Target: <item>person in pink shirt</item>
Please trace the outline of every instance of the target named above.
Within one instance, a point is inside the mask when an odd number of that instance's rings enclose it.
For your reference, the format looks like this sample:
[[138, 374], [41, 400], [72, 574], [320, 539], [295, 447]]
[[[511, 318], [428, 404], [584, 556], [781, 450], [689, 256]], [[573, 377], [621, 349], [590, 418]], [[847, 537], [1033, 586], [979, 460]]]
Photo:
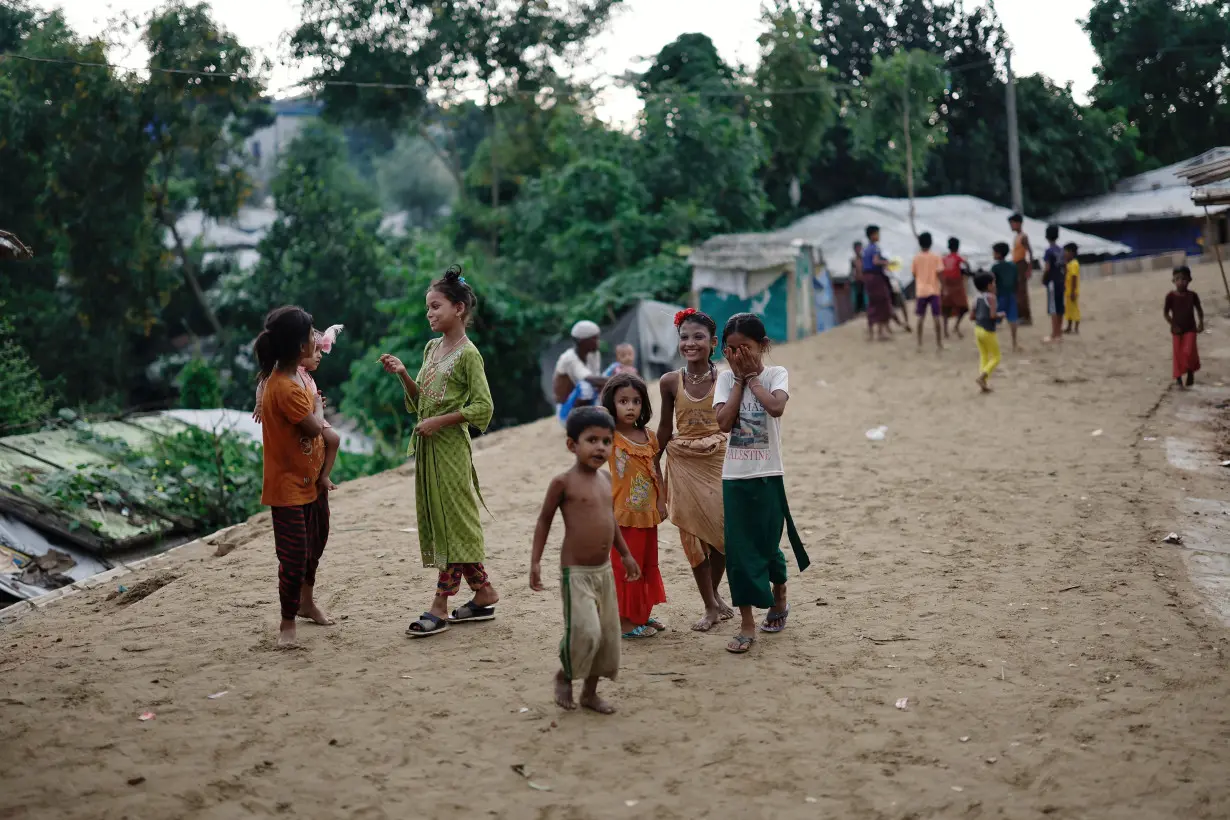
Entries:
[[916, 314], [918, 321], [918, 345], [921, 350], [926, 315], [929, 311], [933, 319], [937, 349], [943, 350], [942, 337], [943, 329], [941, 317], [941, 281], [940, 276], [944, 266], [942, 258], [931, 250], [933, 242], [930, 232], [925, 232], [918, 236], [920, 251], [913, 259], [912, 270], [915, 282]]

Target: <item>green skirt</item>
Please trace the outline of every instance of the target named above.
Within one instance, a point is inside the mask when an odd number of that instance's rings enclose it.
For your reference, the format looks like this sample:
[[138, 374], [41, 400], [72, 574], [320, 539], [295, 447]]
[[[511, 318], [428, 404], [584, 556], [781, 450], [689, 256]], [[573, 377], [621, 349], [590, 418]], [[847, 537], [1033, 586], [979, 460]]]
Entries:
[[733, 480], [723, 480], [724, 528], [727, 572], [733, 605], [769, 609], [773, 606], [772, 584], [784, 584], [787, 580], [787, 565], [779, 545], [784, 527], [787, 531], [800, 572], [811, 564], [789, 512], [782, 476], [771, 477]]

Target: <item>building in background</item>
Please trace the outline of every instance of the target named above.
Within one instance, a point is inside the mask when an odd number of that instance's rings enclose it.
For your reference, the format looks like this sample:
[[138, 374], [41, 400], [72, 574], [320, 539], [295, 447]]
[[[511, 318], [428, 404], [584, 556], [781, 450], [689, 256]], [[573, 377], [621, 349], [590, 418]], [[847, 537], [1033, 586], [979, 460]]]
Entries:
[[1189, 167], [1221, 159], [1230, 159], [1230, 147], [1217, 147], [1194, 158], [1122, 180], [1107, 194], [1066, 204], [1050, 218], [1058, 224], [1129, 245], [1133, 250], [1133, 256], [1148, 256], [1181, 251], [1191, 256], [1201, 256], [1212, 244], [1223, 245], [1230, 241], [1230, 228], [1227, 223], [1230, 206], [1224, 205], [1211, 208], [1212, 220], [1206, 220], [1205, 209], [1193, 203], [1190, 184], [1180, 173]]

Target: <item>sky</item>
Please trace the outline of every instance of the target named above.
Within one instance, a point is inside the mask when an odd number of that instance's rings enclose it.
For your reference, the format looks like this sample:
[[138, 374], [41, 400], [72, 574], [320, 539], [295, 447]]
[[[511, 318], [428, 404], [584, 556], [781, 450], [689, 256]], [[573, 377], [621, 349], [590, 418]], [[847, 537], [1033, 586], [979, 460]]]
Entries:
[[[606, 29], [592, 44], [594, 55], [580, 75], [621, 75], [628, 70], [644, 70], [648, 58], [683, 33], [700, 31], [711, 38], [726, 61], [751, 66], [757, 61], [761, 0], [626, 0]], [[1078, 21], [1087, 14], [1092, 0], [1000, 0], [995, 5], [1014, 51], [1014, 69], [1018, 75], [1042, 73], [1059, 83], [1071, 83], [1078, 99], [1084, 101], [1093, 83], [1096, 57]], [[284, 36], [298, 21], [298, 0], [210, 0], [217, 19], [246, 45], [264, 53], [275, 64], [268, 85], [275, 93], [293, 84], [303, 73], [287, 64]], [[141, 15], [160, 5], [159, 0], [58, 0], [74, 30], [87, 35], [102, 33], [109, 19], [121, 14]], [[632, 89], [611, 89], [601, 97], [597, 114], [611, 123], [630, 123], [640, 107]], [[113, 49], [112, 60], [121, 64], [140, 66], [144, 55], [125, 47]], [[969, 0], [971, 5], [982, 5], [978, 0]]]

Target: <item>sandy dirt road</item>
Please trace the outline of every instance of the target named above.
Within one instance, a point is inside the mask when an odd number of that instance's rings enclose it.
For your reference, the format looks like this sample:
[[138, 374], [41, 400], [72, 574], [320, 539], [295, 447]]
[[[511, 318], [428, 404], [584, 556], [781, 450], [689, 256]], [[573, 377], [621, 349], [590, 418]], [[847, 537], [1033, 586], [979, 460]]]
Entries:
[[[672, 527], [662, 533], [669, 633], [625, 646], [621, 680], [604, 686], [620, 715], [562, 714], [549, 699], [561, 626], [557, 570], [549, 569], [547, 594], [527, 589], [531, 529], [549, 477], [569, 464], [559, 427], [549, 420], [490, 436], [476, 459], [488, 502], [489, 569], [503, 596], [498, 620], [418, 642], [402, 637], [408, 621], [425, 608], [435, 577], [417, 561], [411, 477], [397, 472], [348, 484], [334, 498], [333, 536], [320, 573], [320, 598], [340, 622], [333, 628], [301, 627], [302, 651], [273, 650], [277, 610], [275, 560], [267, 515], [226, 536], [235, 550], [220, 558], [204, 547], [124, 580], [175, 579], [134, 604], [105, 600], [110, 588], [79, 593], [0, 630], [0, 817], [43, 818], [553, 818], [830, 817], [857, 818], [1224, 818], [1230, 815], [1230, 683], [1227, 635], [1188, 576], [1180, 550], [1161, 544], [1187, 495], [1226, 499], [1223, 476], [1175, 470], [1160, 446], [1170, 426], [1169, 337], [1160, 317], [1167, 272], [1088, 283], [1082, 337], [1055, 349], [1039, 344], [1040, 328], [1023, 331], [1024, 354], [1007, 356], [994, 396], [977, 395], [974, 341], [956, 342], [941, 356], [906, 339], [869, 346], [856, 324], [773, 353], [791, 372], [792, 396], [784, 421], [788, 494], [815, 563], [790, 583], [793, 613], [786, 632], [763, 638], [746, 658], [723, 652], [730, 625], [703, 636], [688, 630], [700, 603]], [[1230, 382], [1230, 323], [1214, 317], [1203, 346], [1206, 382]], [[1202, 268], [1195, 286], [1214, 305], [1214, 273]], [[874, 445], [863, 433], [886, 424], [888, 440]]]

